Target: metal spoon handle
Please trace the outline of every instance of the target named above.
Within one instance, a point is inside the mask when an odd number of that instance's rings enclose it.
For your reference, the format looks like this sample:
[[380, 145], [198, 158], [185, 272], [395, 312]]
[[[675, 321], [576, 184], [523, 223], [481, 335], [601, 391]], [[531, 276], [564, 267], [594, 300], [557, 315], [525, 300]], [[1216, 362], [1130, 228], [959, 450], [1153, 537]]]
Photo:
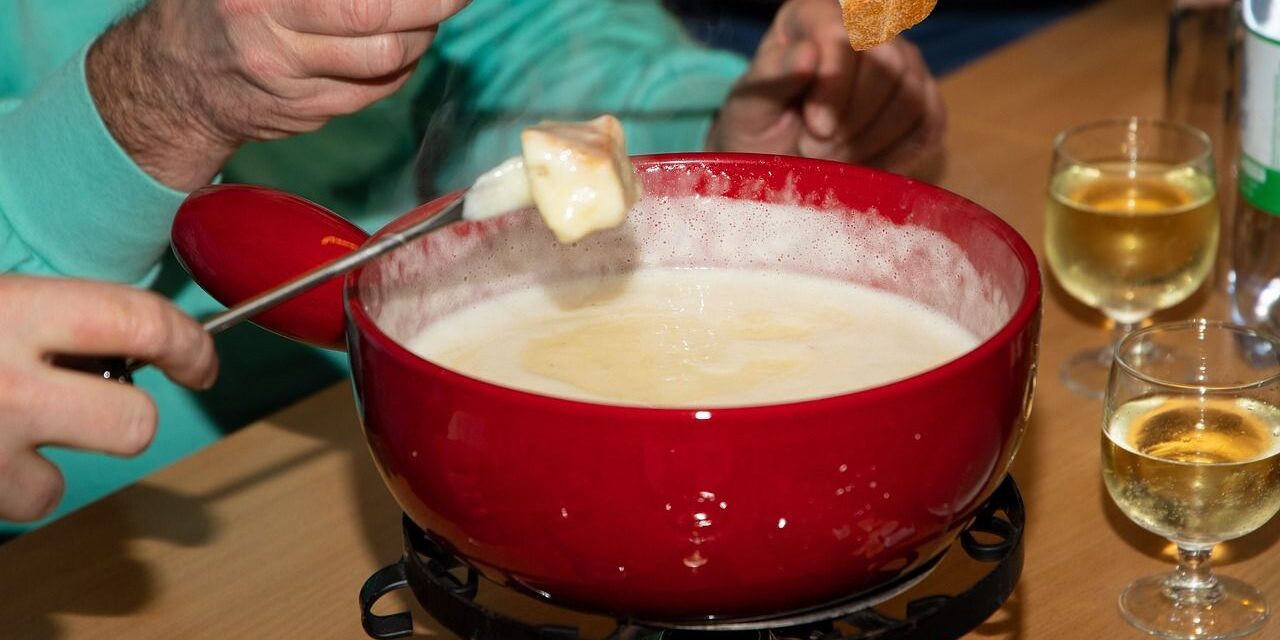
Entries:
[[417, 238], [462, 219], [464, 197], [458, 197], [439, 212], [398, 232], [372, 242], [357, 250], [319, 266], [281, 285], [250, 298], [225, 311], [207, 318], [202, 325], [205, 330], [215, 335], [315, 287], [333, 277], [345, 273]]

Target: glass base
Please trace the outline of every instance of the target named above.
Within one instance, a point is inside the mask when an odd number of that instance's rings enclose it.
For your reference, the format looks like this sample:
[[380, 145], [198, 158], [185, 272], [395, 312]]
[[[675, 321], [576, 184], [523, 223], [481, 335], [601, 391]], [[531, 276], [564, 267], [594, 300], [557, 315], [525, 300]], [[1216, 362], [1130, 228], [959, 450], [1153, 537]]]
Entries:
[[1114, 351], [1109, 346], [1099, 349], [1077, 353], [1063, 362], [1059, 371], [1060, 377], [1069, 390], [1080, 395], [1096, 399], [1102, 399], [1106, 388]]
[[1230, 577], [1216, 576], [1217, 586], [1202, 593], [1175, 589], [1170, 582], [1171, 574], [1161, 574], [1140, 579], [1130, 584], [1120, 596], [1119, 605], [1122, 616], [1129, 624], [1150, 635], [1164, 638], [1201, 640], [1235, 638], [1250, 634], [1260, 629], [1268, 618], [1268, 609], [1261, 593], [1250, 585]]
[[[1080, 395], [1100, 400], [1103, 398], [1114, 357], [1114, 347], [1110, 345], [1093, 350], [1076, 353], [1065, 361], [1060, 368], [1060, 377], [1069, 390]], [[1150, 342], [1141, 342], [1132, 346], [1131, 350], [1125, 354], [1126, 361], [1132, 365], [1151, 366], [1162, 360], [1169, 360], [1176, 357], [1176, 352]], [[1189, 385], [1195, 380], [1186, 380]]]

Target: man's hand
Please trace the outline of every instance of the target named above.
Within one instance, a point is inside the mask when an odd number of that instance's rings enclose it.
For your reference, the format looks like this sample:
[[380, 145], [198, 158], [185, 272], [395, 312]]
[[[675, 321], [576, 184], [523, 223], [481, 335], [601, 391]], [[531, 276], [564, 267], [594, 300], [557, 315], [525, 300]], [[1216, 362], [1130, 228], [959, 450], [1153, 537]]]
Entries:
[[61, 498], [63, 482], [59, 470], [37, 452], [37, 446], [52, 445], [123, 455], [137, 455], [153, 440], [158, 412], [149, 396], [135, 387], [52, 366], [53, 355], [123, 355], [153, 363], [175, 381], [194, 388], [209, 388], [217, 375], [217, 361], [211, 338], [197, 323], [158, 295], [113, 284], [5, 275], [0, 277], [0, 518], [21, 521], [33, 520], [48, 514]]
[[708, 150], [776, 153], [838, 160], [907, 172], [940, 148], [945, 126], [945, 110], [938, 87], [917, 49], [901, 38], [859, 54], [851, 50], [842, 22], [837, 0], [792, 0], [781, 8], [748, 71], [738, 82], [719, 113], [706, 142]]
[[87, 60], [88, 86], [110, 131], [140, 167], [164, 183], [185, 191], [207, 183], [241, 143], [273, 139], [317, 129], [334, 116], [355, 112], [400, 88], [432, 41], [439, 23], [465, 6], [468, 0], [152, 0], [145, 8], [106, 33], [94, 45]]

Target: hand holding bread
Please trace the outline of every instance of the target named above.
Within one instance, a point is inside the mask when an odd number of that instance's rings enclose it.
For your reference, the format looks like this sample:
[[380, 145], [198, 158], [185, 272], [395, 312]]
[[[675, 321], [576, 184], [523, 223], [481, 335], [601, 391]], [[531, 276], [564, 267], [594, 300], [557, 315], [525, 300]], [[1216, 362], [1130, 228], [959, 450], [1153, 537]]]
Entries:
[[946, 118], [939, 88], [916, 47], [900, 38], [866, 51], [854, 52], [840, 20], [841, 6], [834, 0], [791, 0], [783, 6], [765, 36], [748, 71], [736, 83], [714, 122], [705, 144], [709, 150], [789, 154], [859, 163], [908, 174], [940, 150]]

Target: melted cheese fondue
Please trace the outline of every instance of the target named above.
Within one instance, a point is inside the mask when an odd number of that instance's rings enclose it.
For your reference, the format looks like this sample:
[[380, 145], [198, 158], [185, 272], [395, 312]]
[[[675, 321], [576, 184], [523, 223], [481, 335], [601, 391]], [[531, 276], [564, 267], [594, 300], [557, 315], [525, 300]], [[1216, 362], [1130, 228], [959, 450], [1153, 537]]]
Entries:
[[462, 309], [431, 324], [408, 345], [419, 355], [472, 377], [542, 394], [606, 403], [664, 407], [744, 406], [817, 398], [875, 386], [910, 376], [953, 359], [977, 345], [977, 338], [947, 317], [903, 297], [844, 282], [802, 275], [731, 269], [678, 269], [650, 268], [625, 275], [580, 280], [510, 292]]

